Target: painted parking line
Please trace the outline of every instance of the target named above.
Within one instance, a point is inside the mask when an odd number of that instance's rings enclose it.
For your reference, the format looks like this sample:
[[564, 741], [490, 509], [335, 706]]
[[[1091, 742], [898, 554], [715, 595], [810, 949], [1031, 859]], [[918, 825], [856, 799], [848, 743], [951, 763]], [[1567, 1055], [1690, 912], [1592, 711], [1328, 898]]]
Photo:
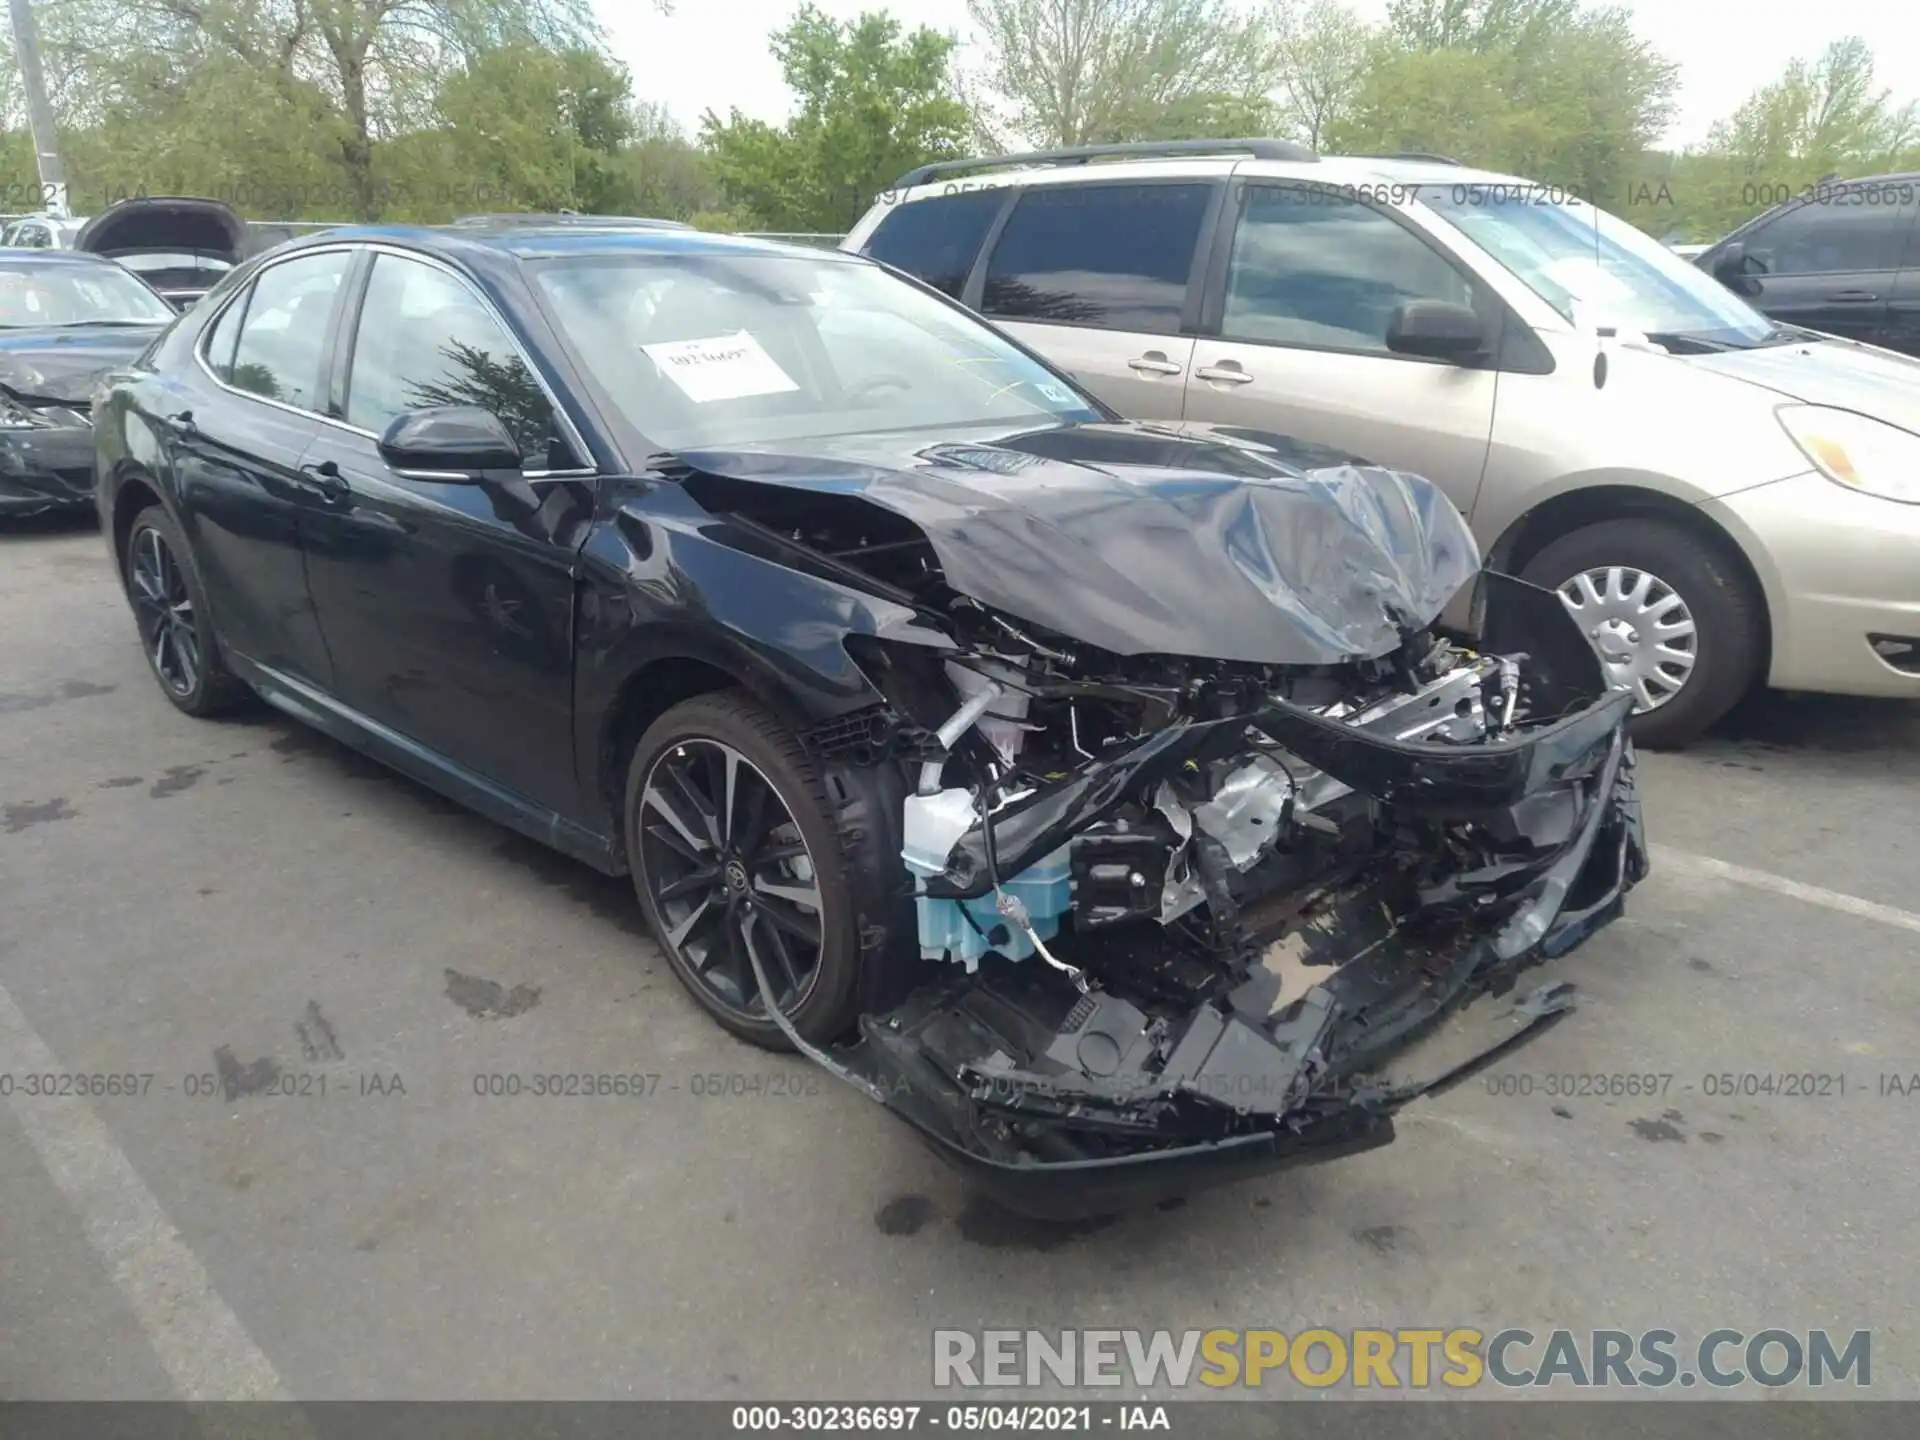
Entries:
[[1920, 934], [1920, 914], [1915, 913], [1771, 873], [1660, 845], [1652, 847], [1655, 876], [1663, 868], [1690, 875], [1716, 878], [1736, 884], [1782, 895], [1799, 901]]
[[[87, 1236], [130, 1305], [180, 1399], [198, 1401], [287, 1399], [279, 1375], [211, 1283], [206, 1271], [86, 1100], [70, 1096], [26, 1096], [16, 1083], [7, 1101], [60, 1192], [82, 1222]], [[4, 988], [0, 987], [0, 1074], [64, 1074], [65, 1069]]]

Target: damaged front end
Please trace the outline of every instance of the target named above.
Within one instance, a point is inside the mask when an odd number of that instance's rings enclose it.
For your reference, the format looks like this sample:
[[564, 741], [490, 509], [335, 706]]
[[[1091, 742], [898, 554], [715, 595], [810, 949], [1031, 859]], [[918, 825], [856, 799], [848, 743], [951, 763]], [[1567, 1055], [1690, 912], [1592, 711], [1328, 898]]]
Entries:
[[[1324, 498], [1343, 486], [1375, 571], [1353, 564], [1362, 547], [1342, 528], [1350, 590], [1332, 620], [1290, 591], [1291, 640], [1223, 638], [1234, 659], [1119, 652], [1045, 625], [1037, 601], [1014, 612], [954, 585], [965, 542], [922, 513], [906, 524], [884, 504], [816, 493], [796, 509], [752, 483], [697, 478], [692, 487], [747, 548], [911, 606], [924, 621], [908, 635], [849, 635], [846, 646], [886, 703], [840, 732], [861, 734], [861, 763], [904, 772], [898, 886], [911, 891], [912, 934], [889, 937], [919, 955], [903, 999], [862, 1016], [858, 1042], [822, 1049], [779, 1021], [794, 1045], [893, 1110], [1002, 1204], [1043, 1217], [1106, 1213], [1234, 1177], [1384, 1145], [1401, 1106], [1459, 1080], [1552, 1025], [1572, 1007], [1572, 986], [1522, 974], [1569, 951], [1614, 917], [1647, 866], [1626, 723], [1632, 696], [1606, 690], [1599, 663], [1554, 596], [1495, 572], [1477, 574], [1459, 627], [1436, 623], [1451, 581], [1477, 564], [1461, 523], [1424, 531], [1411, 563], [1384, 562], [1407, 528], [1379, 524], [1381, 494], [1412, 494], [1409, 478], [1353, 469], [1317, 482]], [[1097, 605], [1083, 590], [1061, 608]]]

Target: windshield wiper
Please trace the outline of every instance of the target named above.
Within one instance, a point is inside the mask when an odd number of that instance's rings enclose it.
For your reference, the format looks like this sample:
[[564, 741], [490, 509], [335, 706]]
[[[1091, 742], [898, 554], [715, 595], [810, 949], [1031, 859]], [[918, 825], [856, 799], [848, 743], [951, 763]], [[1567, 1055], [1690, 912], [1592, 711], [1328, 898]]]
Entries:
[[127, 319], [87, 319], [65, 322], [61, 328], [106, 327], [139, 327], [162, 322], [155, 320]]
[[1722, 353], [1747, 347], [1708, 338], [1700, 335], [1683, 332], [1646, 332], [1648, 339], [1667, 349], [1684, 353]]

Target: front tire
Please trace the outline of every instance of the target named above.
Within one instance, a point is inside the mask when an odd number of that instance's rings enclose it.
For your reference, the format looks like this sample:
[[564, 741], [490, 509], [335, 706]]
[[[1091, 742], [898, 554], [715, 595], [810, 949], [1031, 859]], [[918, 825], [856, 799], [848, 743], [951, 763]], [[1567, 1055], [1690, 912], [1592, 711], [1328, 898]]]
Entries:
[[1637, 699], [1629, 730], [1635, 741], [1650, 748], [1677, 748], [1699, 737], [1749, 691], [1758, 675], [1764, 652], [1763, 603], [1728, 556], [1695, 534], [1662, 520], [1633, 518], [1590, 525], [1551, 542], [1524, 567], [1520, 578], [1555, 592], [1600, 655], [1610, 683], [1633, 690]]
[[171, 517], [156, 503], [137, 514], [128, 535], [123, 579], [149, 667], [165, 696], [179, 711], [198, 718], [210, 718], [230, 711], [246, 701], [250, 691], [227, 667], [198, 578], [190, 563], [188, 547]]
[[801, 744], [781, 722], [743, 695], [724, 691], [691, 699], [669, 710], [641, 736], [630, 763], [625, 799], [625, 841], [636, 892], [650, 925], [677, 977], [700, 1005], [728, 1031], [766, 1049], [792, 1049], [767, 1009], [747, 949], [754, 946], [783, 1013], [807, 1042], [821, 1046], [845, 1035], [857, 1021], [861, 955], [852, 885], [819, 772]]

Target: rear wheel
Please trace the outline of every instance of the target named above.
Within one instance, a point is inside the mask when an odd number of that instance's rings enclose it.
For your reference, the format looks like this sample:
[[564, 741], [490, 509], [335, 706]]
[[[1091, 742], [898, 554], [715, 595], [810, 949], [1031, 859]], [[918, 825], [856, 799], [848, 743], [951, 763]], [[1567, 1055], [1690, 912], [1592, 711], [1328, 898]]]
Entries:
[[169, 701], [183, 712], [202, 719], [227, 712], [246, 699], [249, 689], [226, 668], [199, 582], [187, 558], [187, 548], [171, 517], [157, 504], [136, 515], [128, 537], [124, 580], [149, 668]]
[[1762, 604], [1735, 566], [1718, 549], [1680, 527], [1656, 519], [1625, 519], [1588, 526], [1550, 543], [1524, 567], [1521, 578], [1554, 591], [1599, 655], [1611, 685], [1633, 691], [1636, 707], [1629, 729], [1636, 740], [1651, 747], [1673, 747], [1692, 741], [1725, 714], [1751, 688], [1763, 656]]
[[809, 1043], [828, 1043], [854, 1026], [860, 957], [849, 876], [820, 777], [805, 749], [779, 721], [741, 694], [723, 693], [698, 697], [668, 710], [640, 739], [630, 764], [625, 807], [626, 843], [636, 891], [650, 924], [676, 974], [696, 1000], [727, 1030], [769, 1049], [791, 1048], [772, 1018], [750, 957], [758, 957], [781, 1011]]

